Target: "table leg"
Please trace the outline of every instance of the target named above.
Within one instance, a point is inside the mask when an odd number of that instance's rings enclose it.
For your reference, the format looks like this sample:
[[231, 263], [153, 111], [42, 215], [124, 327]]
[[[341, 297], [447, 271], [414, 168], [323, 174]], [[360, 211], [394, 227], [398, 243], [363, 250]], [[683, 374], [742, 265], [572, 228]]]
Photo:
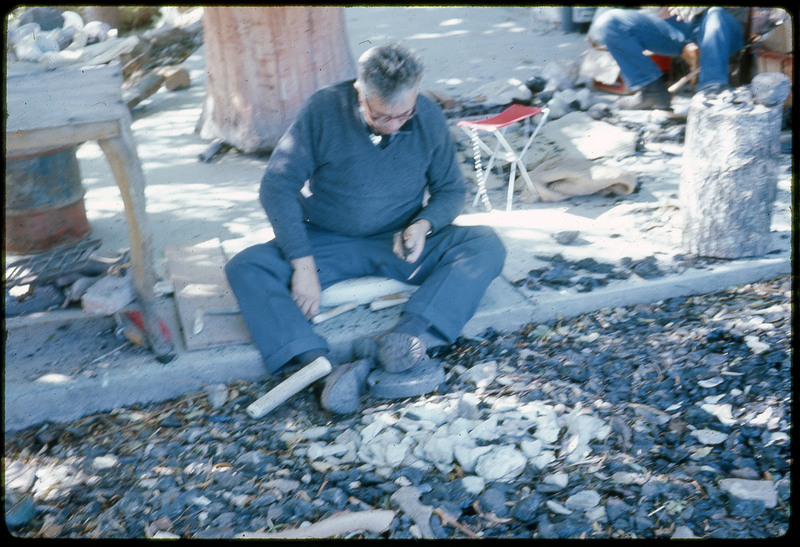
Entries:
[[120, 190], [123, 200], [131, 247], [130, 251], [133, 271], [133, 283], [142, 312], [142, 316], [149, 344], [157, 359], [162, 362], [168, 362], [175, 357], [174, 347], [162, 335], [155, 304], [154, 288], [156, 277], [153, 261], [153, 250], [152, 237], [146, 216], [145, 195], [145, 180], [129, 124], [120, 122], [120, 137], [100, 139], [98, 143], [105, 154]]

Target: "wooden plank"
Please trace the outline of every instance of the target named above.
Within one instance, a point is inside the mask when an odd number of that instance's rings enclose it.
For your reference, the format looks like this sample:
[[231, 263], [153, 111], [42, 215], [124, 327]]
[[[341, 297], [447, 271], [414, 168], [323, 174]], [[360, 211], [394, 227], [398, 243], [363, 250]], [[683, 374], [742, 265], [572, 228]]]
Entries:
[[65, 126], [44, 129], [24, 130], [19, 130], [6, 134], [6, 158], [12, 158], [17, 154], [33, 154], [39, 151], [43, 152], [55, 148], [85, 142], [120, 137], [120, 122], [115, 120], [110, 121], [76, 124]]
[[53, 70], [29, 70], [9, 72], [6, 76], [6, 133], [39, 129], [47, 129], [79, 124], [87, 124], [125, 119], [131, 114], [123, 102], [121, 93], [122, 75], [118, 62], [113, 64], [79, 68], [69, 67]]
[[174, 296], [187, 350], [194, 350], [227, 345], [248, 343], [252, 341], [248, 330], [240, 314], [203, 314], [203, 329], [198, 333], [193, 332], [198, 313], [204, 310], [221, 310], [237, 308], [238, 304], [231, 290], [224, 272], [225, 259], [218, 238], [199, 244], [168, 245], [165, 250], [170, 275], [174, 288]]

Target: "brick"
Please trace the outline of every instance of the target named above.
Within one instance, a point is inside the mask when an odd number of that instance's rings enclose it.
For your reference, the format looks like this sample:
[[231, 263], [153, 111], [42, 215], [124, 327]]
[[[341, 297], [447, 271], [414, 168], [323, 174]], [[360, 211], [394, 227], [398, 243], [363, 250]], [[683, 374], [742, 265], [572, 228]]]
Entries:
[[113, 314], [120, 310], [132, 302], [136, 296], [130, 275], [118, 276], [106, 275], [91, 286], [87, 290], [81, 298], [82, 309], [88, 313], [99, 313], [107, 315]]

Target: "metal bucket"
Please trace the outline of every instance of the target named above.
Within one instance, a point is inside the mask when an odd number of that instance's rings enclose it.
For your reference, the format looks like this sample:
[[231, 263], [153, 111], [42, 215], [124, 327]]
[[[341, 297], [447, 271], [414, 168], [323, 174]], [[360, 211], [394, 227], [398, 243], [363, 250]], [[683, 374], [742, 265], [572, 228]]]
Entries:
[[86, 215], [84, 203], [84, 193], [76, 153], [77, 145], [20, 156], [6, 158], [5, 238], [4, 245], [5, 252], [9, 254], [32, 254], [75, 243], [87, 237], [91, 231]]

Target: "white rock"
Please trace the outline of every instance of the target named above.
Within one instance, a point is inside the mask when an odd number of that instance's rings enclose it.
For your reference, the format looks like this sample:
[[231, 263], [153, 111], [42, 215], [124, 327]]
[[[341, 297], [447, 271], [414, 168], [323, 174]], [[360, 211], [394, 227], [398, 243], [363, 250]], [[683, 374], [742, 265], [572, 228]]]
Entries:
[[314, 427], [306, 429], [302, 432], [304, 438], [308, 440], [314, 440], [319, 438], [329, 433], [330, 429], [327, 427]]
[[692, 435], [697, 438], [698, 441], [706, 445], [714, 445], [719, 444], [727, 440], [729, 435], [725, 433], [709, 429], [700, 429], [692, 432]]
[[602, 505], [598, 505], [586, 511], [585, 514], [587, 518], [591, 523], [596, 521], [603, 522], [607, 520], [606, 508]]
[[470, 433], [472, 438], [476, 440], [491, 441], [499, 439], [500, 435], [498, 428], [498, 418], [496, 415], [492, 415], [489, 419], [480, 422], [475, 426]]
[[503, 397], [498, 397], [492, 405], [492, 410], [495, 412], [506, 413], [511, 411], [515, 411], [519, 407], [520, 403], [519, 398], [515, 396], [507, 396]]
[[385, 426], [385, 424], [378, 420], [371, 423], [364, 428], [361, 432], [361, 443], [364, 444], [369, 442], [383, 430]]
[[678, 526], [675, 530], [670, 539], [696, 539], [696, 537], [691, 529], [687, 526]]
[[761, 426], [768, 426], [771, 416], [772, 418], [773, 411], [772, 407], [768, 406], [765, 410], [758, 414], [753, 418], [749, 421], [750, 425]]
[[384, 448], [384, 458], [388, 466], [397, 467], [401, 465], [403, 461], [410, 452], [414, 442], [412, 437], [406, 436], [398, 443], [393, 443], [387, 444]]
[[770, 349], [770, 345], [766, 343], [760, 341], [758, 337], [754, 335], [748, 335], [744, 337], [744, 339], [746, 344], [754, 354], [759, 354]]
[[347, 429], [338, 435], [335, 439], [335, 443], [339, 445], [345, 445], [353, 447], [357, 447], [361, 440], [361, 436], [356, 430], [352, 429]]
[[414, 432], [422, 430], [428, 430], [433, 429], [438, 425], [433, 422], [422, 420], [415, 420], [404, 416], [397, 422], [397, 427], [407, 432]]
[[486, 454], [491, 450], [490, 446], [473, 447], [461, 445], [462, 446], [455, 446], [453, 451], [455, 459], [464, 471], [470, 473], [474, 471], [478, 458]]
[[212, 503], [210, 499], [203, 495], [197, 495], [189, 498], [189, 502], [194, 505], [202, 506], [206, 506]]
[[461, 479], [464, 490], [468, 493], [473, 495], [477, 495], [481, 493], [485, 486], [485, 481], [482, 477], [470, 475], [464, 477]]
[[131, 274], [120, 276], [106, 275], [88, 288], [81, 298], [82, 309], [88, 313], [98, 313], [108, 315], [114, 314], [135, 300], [136, 296]]
[[472, 431], [478, 422], [471, 420], [467, 420], [463, 418], [458, 418], [446, 427], [446, 434], [450, 436], [454, 445], [473, 445], [474, 443], [472, 435]]
[[555, 486], [562, 489], [566, 487], [568, 483], [568, 474], [563, 472], [555, 472], [547, 475], [542, 478], [542, 482], [549, 485]]
[[717, 386], [723, 383], [723, 379], [719, 377], [714, 377], [707, 379], [698, 381], [698, 386], [705, 388], [712, 388]]
[[538, 439], [542, 440], [543, 442], [551, 444], [557, 441], [561, 430], [561, 426], [545, 418], [544, 419], [540, 418], [538, 421], [539, 423], [533, 436]]
[[454, 453], [454, 446], [452, 438], [441, 434], [437, 434], [430, 437], [423, 447], [423, 452], [425, 459], [435, 464], [447, 465], [453, 461]]
[[109, 454], [108, 455], [96, 457], [92, 462], [92, 467], [96, 469], [107, 469], [115, 466], [118, 461], [118, 456]]
[[587, 87], [579, 90], [576, 95], [576, 99], [580, 104], [581, 110], [587, 110], [594, 102], [591, 90]]
[[156, 530], [151, 539], [180, 539], [179, 535], [172, 532], [161, 530]]
[[776, 432], [771, 432], [769, 440], [765, 443], [765, 447], [775, 443], [781, 443], [789, 441], [791, 439], [787, 433], [780, 431]]
[[343, 445], [334, 444], [330, 445], [322, 443], [313, 443], [309, 445], [305, 456], [311, 460], [323, 459], [331, 456], [335, 456], [343, 454], [348, 451], [350, 447]]
[[218, 409], [226, 403], [228, 398], [228, 391], [225, 384], [213, 384], [205, 387], [204, 390], [207, 393], [209, 402], [213, 409]]
[[458, 415], [468, 419], [479, 419], [481, 416], [481, 411], [478, 407], [480, 400], [475, 394], [469, 393], [463, 393], [458, 401]]
[[555, 456], [552, 450], [543, 450], [537, 457], [531, 458], [530, 463], [538, 469], [540, 470], [543, 469], [555, 460]]
[[401, 441], [401, 436], [400, 432], [394, 429], [388, 429], [378, 434], [369, 443], [362, 443], [357, 452], [358, 456], [361, 460], [376, 466], [382, 466], [389, 465], [387, 458], [387, 447], [399, 444]]
[[533, 440], [525, 440], [520, 443], [520, 448], [525, 455], [530, 459], [534, 458], [540, 455], [543, 447], [543, 443], [541, 439], [535, 439]]
[[644, 474], [638, 473], [620, 471], [612, 474], [611, 479], [621, 484], [636, 484], [641, 485], [647, 482], [647, 478]]
[[532, 424], [529, 420], [521, 419], [510, 419], [506, 417], [503, 419], [502, 423], [499, 427], [499, 431], [502, 437], [503, 436], [514, 438], [521, 438], [527, 436]]
[[766, 508], [771, 508], [777, 506], [777, 495], [774, 483], [768, 480], [756, 480], [732, 478], [719, 480], [719, 486], [723, 489], [727, 491], [733, 496], [742, 499], [763, 501]]
[[465, 380], [474, 384], [479, 388], [485, 387], [491, 384], [497, 376], [497, 361], [489, 361], [484, 363], [473, 366], [466, 371], [463, 376]]
[[275, 478], [270, 480], [262, 485], [267, 489], [274, 488], [284, 494], [291, 492], [299, 488], [300, 482], [296, 480], [290, 479], [279, 478]]
[[551, 512], [558, 514], [564, 515], [568, 515], [572, 513], [572, 511], [561, 504], [553, 500], [547, 500], [546, 505]]
[[582, 490], [568, 497], [565, 503], [565, 507], [575, 510], [580, 510], [585, 511], [597, 506], [601, 498], [597, 492], [593, 490]]
[[610, 433], [611, 428], [601, 419], [591, 415], [579, 413], [579, 409], [563, 416], [563, 422], [570, 433], [580, 436], [581, 440], [587, 443], [593, 439], [602, 440]]
[[475, 473], [489, 481], [495, 480], [500, 481], [508, 481], [514, 479], [522, 473], [527, 463], [527, 459], [521, 451], [510, 445], [504, 445], [493, 449], [488, 453], [478, 458], [475, 467]]
[[732, 407], [730, 403], [720, 404], [710, 404], [706, 403], [701, 405], [701, 408], [705, 411], [713, 415], [724, 425], [732, 425], [736, 423], [736, 421], [732, 416]]
[[453, 411], [443, 404], [431, 403], [427, 403], [420, 405], [416, 405], [408, 409], [407, 414], [410, 413], [420, 421], [429, 421], [434, 423], [438, 426], [443, 424], [453, 417]]
[[[569, 453], [566, 454], [565, 461], [568, 463], [575, 463], [580, 462], [586, 459], [590, 455], [592, 451], [591, 447], [587, 444], [581, 442], [574, 446], [574, 449], [571, 449]], [[564, 456], [563, 451], [559, 456]]]
[[229, 501], [233, 505], [237, 507], [244, 507], [250, 500], [250, 494], [235, 494], [228, 492], [224, 492], [223, 497]]

